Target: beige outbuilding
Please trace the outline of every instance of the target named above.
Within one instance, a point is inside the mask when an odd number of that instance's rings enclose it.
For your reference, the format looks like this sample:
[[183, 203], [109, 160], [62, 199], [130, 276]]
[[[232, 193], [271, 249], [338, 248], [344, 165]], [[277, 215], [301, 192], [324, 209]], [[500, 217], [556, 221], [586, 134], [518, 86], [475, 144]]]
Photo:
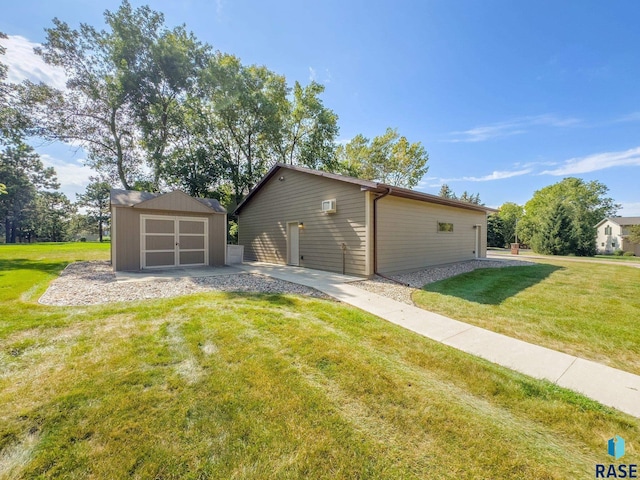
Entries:
[[225, 264], [227, 236], [227, 212], [215, 199], [194, 198], [180, 191], [175, 191], [165, 194], [113, 189], [110, 196], [111, 212], [111, 260], [114, 271], [133, 271], [145, 269], [187, 266], [221, 266]]
[[368, 277], [375, 273], [388, 274], [417, 270], [430, 266], [486, 257], [486, 236], [487, 214], [496, 210], [481, 206], [375, 182], [290, 165], [276, 164], [237, 207], [235, 212], [238, 216], [239, 244], [244, 246], [244, 259], [292, 265]]

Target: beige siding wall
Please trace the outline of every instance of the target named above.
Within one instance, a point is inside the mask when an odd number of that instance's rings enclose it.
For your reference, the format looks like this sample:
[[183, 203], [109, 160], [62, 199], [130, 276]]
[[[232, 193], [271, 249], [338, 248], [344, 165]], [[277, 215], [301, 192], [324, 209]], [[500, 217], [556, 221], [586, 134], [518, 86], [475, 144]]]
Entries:
[[214, 214], [209, 217], [209, 231], [208, 235], [209, 239], [209, 264], [212, 266], [221, 266], [225, 264], [225, 259], [227, 239], [227, 214]]
[[[474, 259], [476, 247], [476, 232], [475, 225], [481, 225], [479, 257], [486, 257], [486, 213], [452, 207], [436, 205], [409, 199], [388, 196], [378, 201], [378, 271], [382, 273], [392, 273], [415, 270], [428, 266]], [[438, 232], [438, 222], [452, 223], [454, 228], [452, 233]]]
[[181, 191], [174, 191], [146, 201], [140, 204], [140, 208], [151, 210], [162, 210], [176, 212], [194, 212], [208, 214], [212, 211], [209, 208]]
[[[300, 172], [282, 169], [273, 176], [241, 211], [239, 217], [239, 244], [245, 247], [244, 259], [283, 264], [287, 263], [287, 243], [286, 234], [287, 222], [303, 222], [305, 227], [299, 230], [299, 240], [300, 266], [342, 273], [342, 243], [346, 243], [345, 260], [345, 270], [347, 274], [366, 275], [366, 254], [365, 195], [359, 186]], [[321, 210], [321, 201], [336, 198], [337, 212], [333, 214], [324, 214]], [[282, 176], [284, 181], [278, 179]]]
[[[596, 245], [596, 249], [597, 253], [604, 254], [612, 253], [616, 250], [622, 248], [622, 240], [621, 238], [622, 230], [620, 226], [608, 220], [597, 228]], [[611, 234], [606, 234], [605, 231], [609, 227], [611, 227]]]
[[[112, 229], [112, 260], [116, 259], [113, 266], [115, 271], [134, 271], [140, 269], [140, 215], [144, 214], [151, 215], [161, 215], [187, 217], [204, 217], [201, 214], [168, 210], [144, 209], [139, 209], [127, 207], [112, 207], [115, 212], [115, 229]], [[226, 244], [226, 215], [222, 214], [207, 215], [209, 226], [209, 264], [213, 266], [224, 265]]]

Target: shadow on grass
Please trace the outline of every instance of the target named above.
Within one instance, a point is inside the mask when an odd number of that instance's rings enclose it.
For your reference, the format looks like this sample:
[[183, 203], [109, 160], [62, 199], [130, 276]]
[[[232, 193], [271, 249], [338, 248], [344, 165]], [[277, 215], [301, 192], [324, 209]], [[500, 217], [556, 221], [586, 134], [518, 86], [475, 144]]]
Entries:
[[57, 274], [66, 267], [69, 262], [67, 261], [48, 262], [39, 260], [35, 261], [22, 258], [20, 259], [6, 259], [0, 260], [0, 276], [8, 274], [16, 270], [35, 270], [50, 274]]
[[[233, 292], [220, 292], [226, 299], [230, 300], [239, 299], [252, 301], [251, 300], [265, 301], [274, 306], [283, 306], [290, 307], [298, 305], [297, 298], [290, 296], [296, 294], [270, 293], [246, 292], [237, 291]], [[311, 296], [306, 298], [312, 298]]]
[[496, 305], [526, 289], [531, 287], [543, 281], [556, 271], [565, 269], [562, 267], [546, 264], [535, 264], [537, 265], [497, 268], [486, 268], [480, 269], [426, 285], [421, 290], [460, 298], [475, 303], [491, 305]]

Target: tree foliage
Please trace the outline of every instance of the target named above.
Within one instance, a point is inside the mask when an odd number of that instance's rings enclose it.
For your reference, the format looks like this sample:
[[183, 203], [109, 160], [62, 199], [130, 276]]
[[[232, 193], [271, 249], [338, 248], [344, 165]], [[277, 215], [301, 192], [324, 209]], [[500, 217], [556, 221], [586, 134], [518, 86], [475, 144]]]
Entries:
[[76, 205], [83, 207], [87, 210], [86, 216], [91, 230], [96, 231], [99, 237], [99, 241], [103, 242], [103, 232], [104, 226], [108, 223], [110, 216], [110, 184], [107, 182], [97, 177], [93, 177], [83, 194], [77, 194]]
[[487, 221], [487, 246], [492, 247], [504, 247], [506, 242], [503, 235], [503, 224], [501, 219], [497, 212], [488, 216]]
[[501, 233], [505, 244], [515, 243], [516, 240], [518, 223], [524, 214], [524, 207], [512, 202], [506, 202], [499, 208], [498, 215], [501, 221]]
[[454, 192], [450, 187], [448, 184], [442, 184], [441, 188], [439, 192], [439, 196], [444, 198], [453, 199], [457, 199], [457, 197]]
[[338, 148], [338, 163], [337, 168], [357, 177], [407, 188], [411, 188], [416, 185], [428, 170], [428, 154], [420, 142], [410, 143], [406, 137], [399, 135], [396, 129], [388, 128], [385, 133], [370, 140], [362, 135], [358, 135], [345, 145]]
[[55, 242], [61, 242], [69, 239], [69, 228], [72, 216], [75, 212], [75, 207], [63, 193], [43, 191], [38, 193], [36, 197], [36, 204], [34, 208], [36, 223], [33, 227], [36, 237], [40, 240]]
[[182, 121], [179, 103], [194, 86], [199, 68], [204, 62], [208, 48], [201, 45], [184, 27], [165, 28], [163, 15], [145, 6], [135, 9], [125, 0], [116, 12], [105, 11], [106, 30], [100, 30], [83, 23], [77, 31], [57, 18], [53, 20], [54, 26], [46, 30], [48, 39], [37, 51], [47, 63], [63, 68], [67, 76], [67, 90], [59, 91], [45, 85], [30, 85], [30, 101], [44, 107], [33, 113], [39, 117], [34, 133], [44, 137], [82, 145], [88, 153], [88, 162], [93, 168], [108, 174], [127, 188], [131, 188], [136, 180], [144, 176], [142, 168], [147, 167], [151, 170], [151, 184], [158, 189], [163, 163], [179, 132]]
[[640, 245], [640, 225], [635, 225], [630, 227], [629, 234], [629, 240], [633, 243]]
[[[6, 53], [6, 49], [0, 42], [0, 148], [20, 142], [23, 136], [24, 130], [28, 127], [30, 120], [28, 113], [23, 107], [21, 100], [21, 87], [7, 81], [8, 66], [2, 62], [2, 56]], [[4, 33], [0, 32], [0, 41], [8, 39]]]
[[338, 134], [337, 115], [331, 110], [325, 107], [319, 96], [324, 92], [325, 87], [313, 81], [304, 88], [297, 80], [294, 85], [291, 100], [285, 104], [282, 138], [278, 152], [280, 161], [284, 163], [302, 165], [310, 168], [331, 171], [335, 171], [337, 167], [335, 152], [335, 140]]
[[[232, 186], [236, 203], [254, 186], [273, 162], [282, 138], [283, 112], [287, 103], [287, 89], [284, 77], [275, 74], [264, 67], [244, 66], [236, 56], [217, 54], [211, 58], [206, 70], [201, 75], [199, 87], [200, 97], [191, 101], [190, 106], [196, 111], [192, 125], [196, 134], [195, 143], [199, 146], [196, 155], [207, 172], [199, 178], [208, 183], [207, 189], [227, 183]], [[198, 189], [203, 190], [204, 185], [199, 185]]]
[[58, 185], [53, 167], [45, 168], [39, 157], [30, 146], [20, 142], [5, 147], [0, 153], [0, 178], [6, 186], [6, 194], [0, 195], [0, 221], [4, 225], [5, 243], [15, 243], [18, 237], [29, 237], [35, 230], [29, 226], [38, 224], [32, 220], [38, 191], [45, 189], [57, 189]]
[[[596, 223], [603, 218], [613, 215], [619, 207], [611, 198], [606, 196], [608, 189], [604, 184], [596, 181], [585, 182], [581, 179], [570, 177], [535, 192], [533, 198], [524, 206], [525, 214], [519, 224], [518, 233], [524, 243], [530, 244], [535, 251], [562, 251], [581, 256], [595, 255]], [[563, 221], [563, 229], [559, 230], [552, 225], [554, 221]], [[551, 240], [554, 235], [557, 237], [555, 243]], [[565, 217], [570, 219], [569, 223], [564, 222]]]
[[458, 197], [448, 184], [442, 184], [441, 188], [438, 195], [444, 198], [448, 198], [453, 200], [457, 200], [478, 205], [482, 205], [479, 193], [472, 194], [465, 190], [462, 194]]

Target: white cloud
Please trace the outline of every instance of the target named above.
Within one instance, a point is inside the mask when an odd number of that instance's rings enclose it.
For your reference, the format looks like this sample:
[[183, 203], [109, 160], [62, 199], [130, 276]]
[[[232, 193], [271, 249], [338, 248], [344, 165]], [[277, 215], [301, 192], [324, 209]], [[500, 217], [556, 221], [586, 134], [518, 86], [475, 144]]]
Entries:
[[94, 171], [84, 164], [82, 159], [66, 162], [47, 154], [40, 154], [40, 157], [45, 167], [53, 167], [56, 171], [58, 180], [61, 186], [60, 190], [68, 196], [70, 200], [75, 201], [75, 193], [82, 193], [89, 183], [89, 176], [96, 175]]
[[543, 171], [541, 174], [545, 174], [557, 176], [562, 176], [579, 174], [592, 172], [619, 166], [640, 166], [640, 146], [639, 147], [619, 152], [607, 152], [595, 154], [584, 157], [573, 158], [565, 161], [563, 165], [556, 169]]
[[36, 83], [41, 82], [45, 83], [59, 89], [64, 89], [66, 82], [66, 76], [61, 68], [49, 65], [44, 62], [40, 56], [36, 55], [33, 51], [34, 47], [40, 46], [40, 44], [32, 42], [21, 36], [8, 36], [8, 39], [3, 40], [3, 44], [6, 48], [6, 54], [2, 60], [8, 67], [8, 80], [16, 84], [28, 79]]
[[482, 182], [487, 181], [500, 180], [509, 178], [528, 174], [532, 172], [532, 168], [526, 168], [521, 170], [509, 171], [494, 171], [490, 174], [479, 177], [471, 176], [456, 178], [440, 179], [442, 183], [445, 183], [457, 181], [461, 181]]
[[620, 202], [621, 208], [617, 215], [628, 216], [640, 216], [640, 202]]
[[632, 112], [632, 113], [625, 115], [622, 116], [614, 120], [614, 123], [622, 123], [640, 121], [640, 112]]
[[311, 81], [315, 81], [317, 77], [317, 73], [314, 68], [310, 67], [309, 68], [309, 80]]
[[454, 137], [446, 141], [453, 143], [466, 142], [479, 142], [526, 133], [531, 127], [554, 127], [558, 128], [574, 126], [580, 123], [580, 120], [571, 117], [565, 118], [550, 114], [533, 116], [527, 116], [504, 122], [500, 122], [476, 127], [467, 130], [451, 132], [450, 135]]

